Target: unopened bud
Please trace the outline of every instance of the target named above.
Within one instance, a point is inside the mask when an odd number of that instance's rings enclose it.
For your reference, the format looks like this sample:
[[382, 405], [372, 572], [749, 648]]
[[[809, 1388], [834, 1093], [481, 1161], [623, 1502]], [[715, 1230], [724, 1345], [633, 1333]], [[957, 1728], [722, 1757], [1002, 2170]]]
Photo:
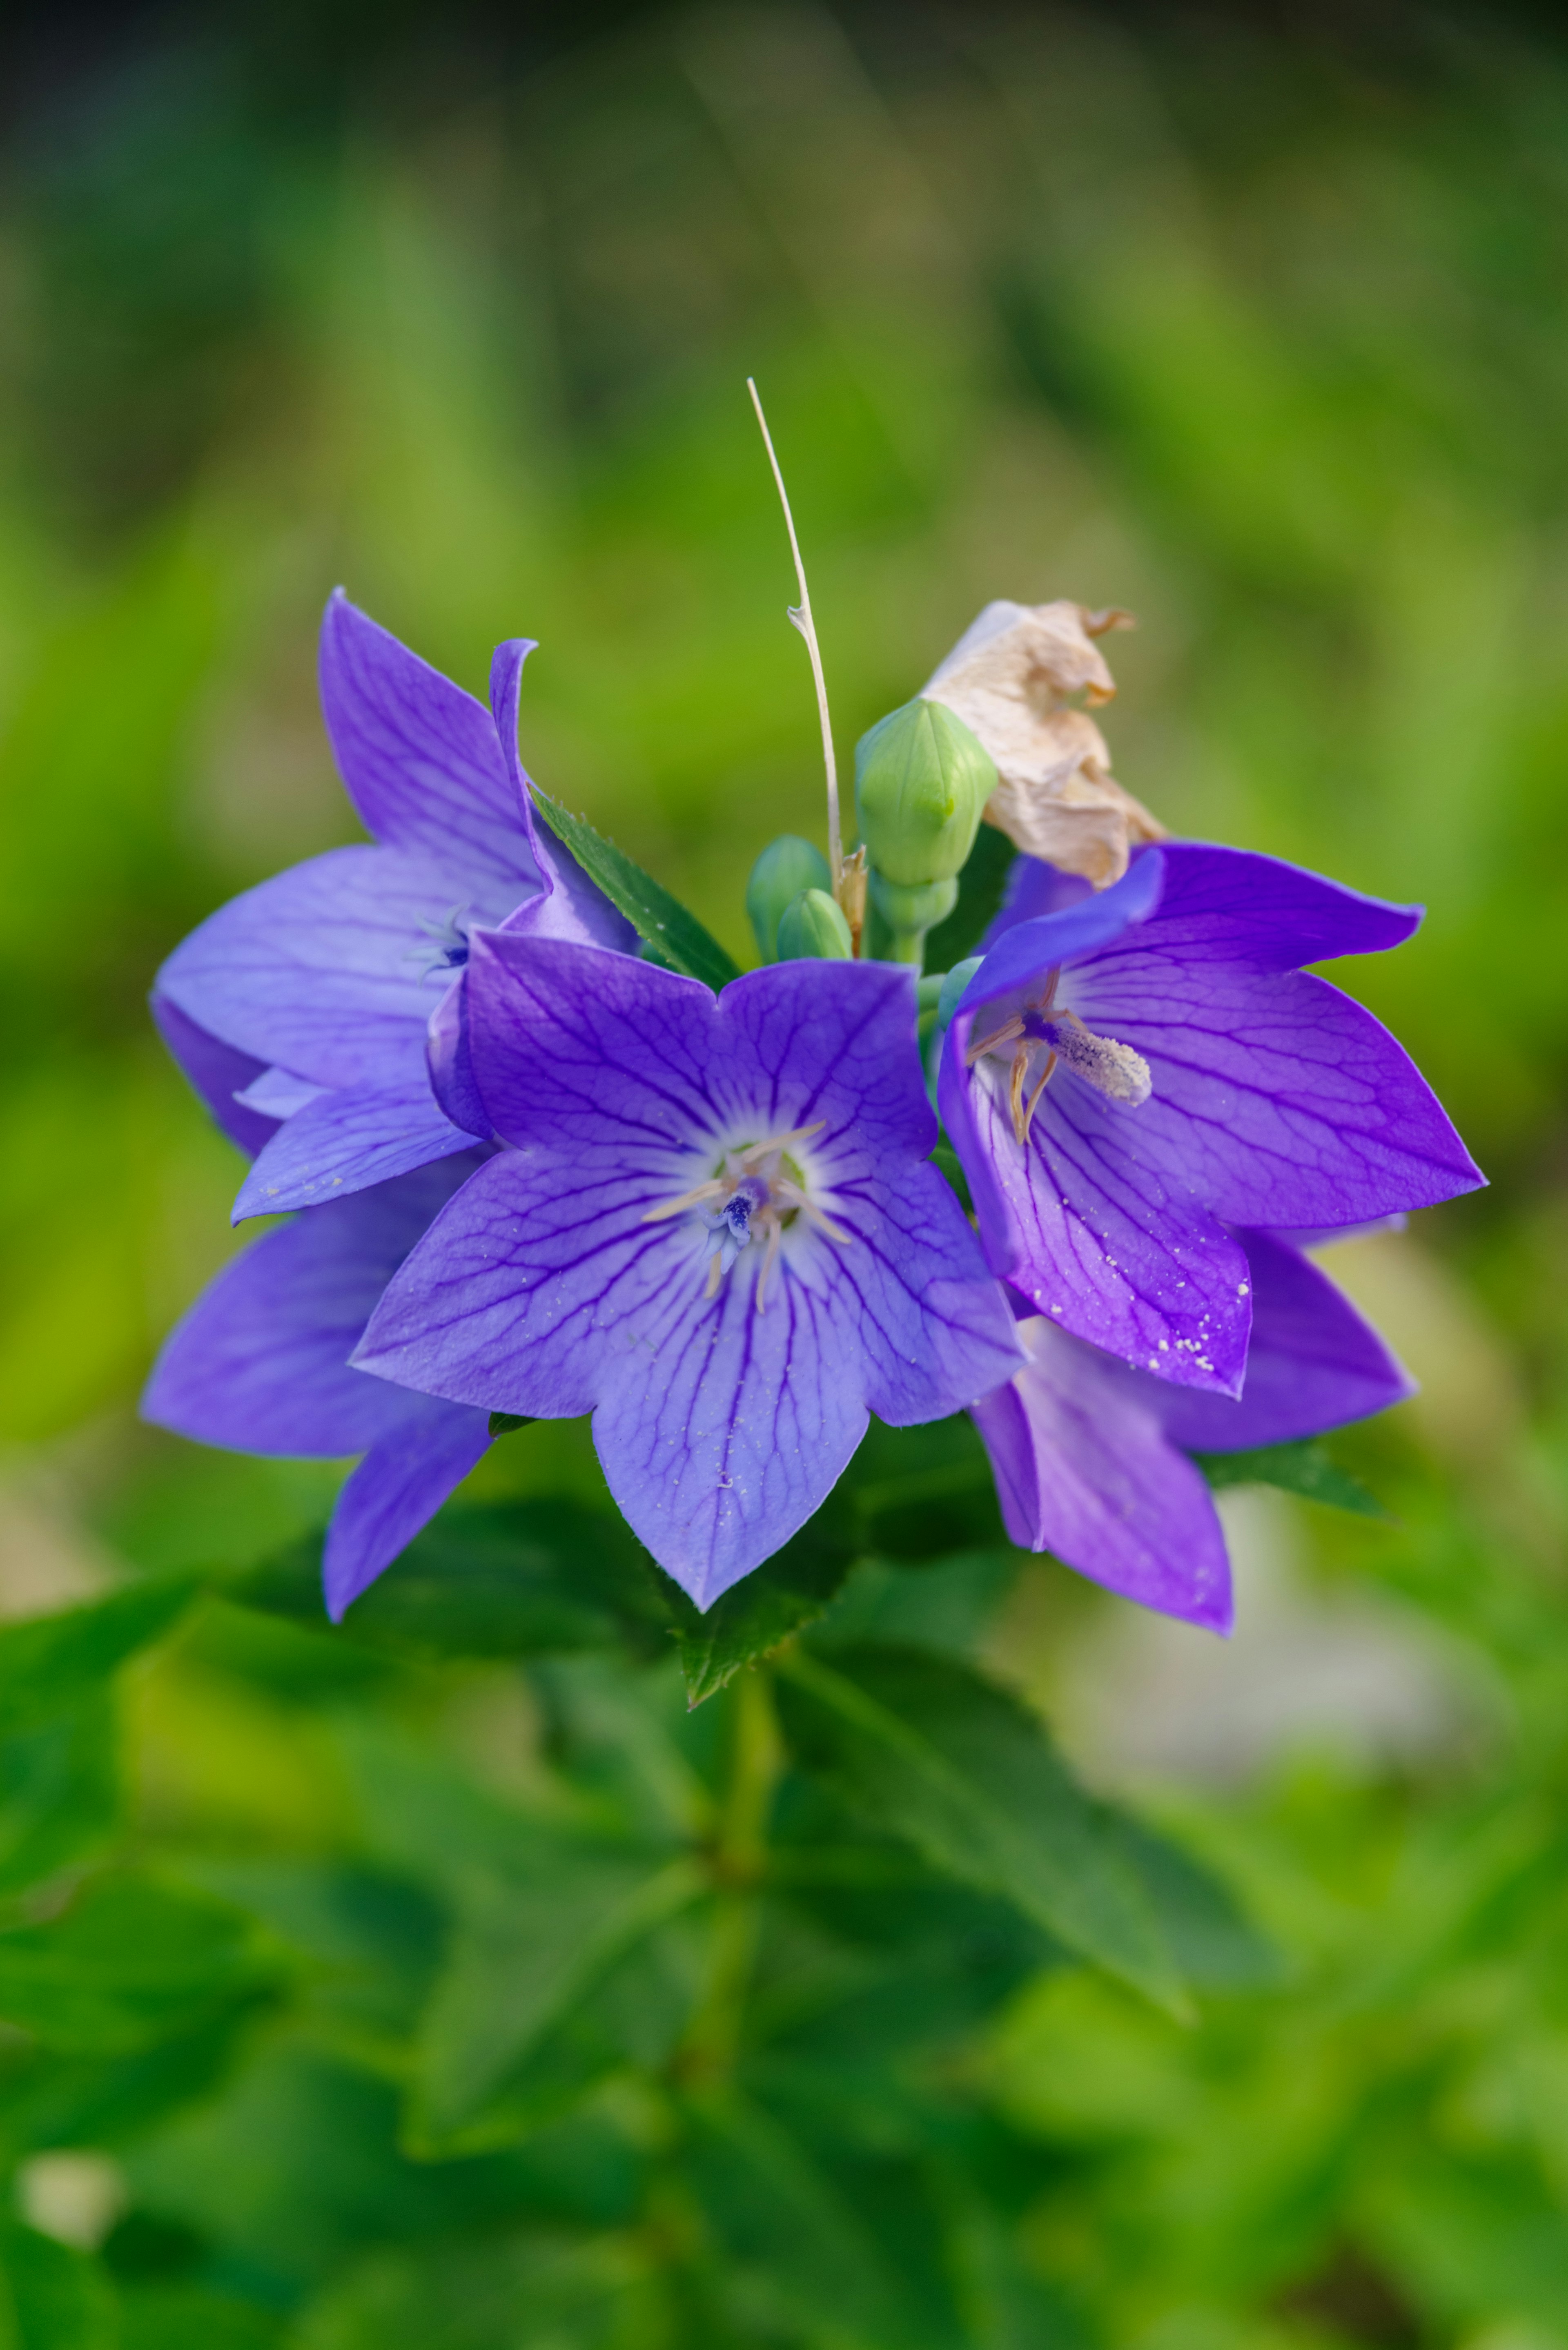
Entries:
[[831, 878], [826, 859], [814, 844], [799, 836], [784, 835], [775, 839], [761, 853], [753, 868], [746, 892], [746, 908], [763, 960], [770, 962], [779, 958], [778, 935], [782, 916], [796, 897], [805, 890], [829, 889]]
[[870, 875], [870, 896], [888, 927], [894, 934], [924, 933], [946, 920], [957, 903], [959, 886], [955, 879], [946, 879], [913, 886], [890, 883], [878, 868]]
[[997, 766], [970, 728], [943, 704], [917, 698], [885, 718], [860, 738], [856, 755], [856, 806], [861, 838], [867, 846], [871, 866], [889, 882], [909, 887], [950, 879], [961, 871], [971, 850], [983, 807], [997, 781]]
[[826, 889], [812, 888], [802, 890], [786, 909], [778, 924], [777, 960], [851, 958], [853, 951], [850, 930], [842, 911]]

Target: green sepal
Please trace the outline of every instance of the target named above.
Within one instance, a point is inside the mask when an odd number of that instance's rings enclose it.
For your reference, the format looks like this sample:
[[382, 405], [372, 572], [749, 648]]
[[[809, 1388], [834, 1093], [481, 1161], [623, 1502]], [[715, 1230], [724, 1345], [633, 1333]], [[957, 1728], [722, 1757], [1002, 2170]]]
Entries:
[[489, 1415], [488, 1430], [493, 1439], [537, 1424], [537, 1416], [519, 1415], [493, 1409]]
[[1231, 1453], [1197, 1453], [1192, 1456], [1211, 1487], [1219, 1489], [1253, 1483], [1267, 1484], [1342, 1511], [1392, 1523], [1392, 1513], [1359, 1480], [1334, 1462], [1319, 1440], [1308, 1439]]
[[539, 815], [588, 877], [632, 925], [645, 944], [648, 961], [699, 980], [717, 991], [740, 975], [740, 967], [691, 912], [613, 843], [602, 837], [584, 817], [576, 816], [535, 787], [532, 803]]

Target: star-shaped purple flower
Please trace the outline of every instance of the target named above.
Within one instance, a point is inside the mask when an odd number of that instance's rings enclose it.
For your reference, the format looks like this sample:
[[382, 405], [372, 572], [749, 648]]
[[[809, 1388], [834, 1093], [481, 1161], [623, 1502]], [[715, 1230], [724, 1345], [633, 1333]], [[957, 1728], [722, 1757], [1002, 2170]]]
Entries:
[[1318, 1269], [1278, 1237], [1250, 1232], [1244, 1236], [1253, 1284], [1253, 1315], [1244, 1391], [1240, 1400], [1155, 1378], [1067, 1335], [1043, 1316], [1020, 1325], [1032, 1361], [1011, 1383], [971, 1408], [992, 1460], [1008, 1534], [1022, 1547], [1050, 1552], [1078, 1571], [1147, 1607], [1226, 1633], [1231, 1627], [1231, 1577], [1223, 1534], [1209, 1486], [1187, 1452], [1242, 1451], [1313, 1436], [1380, 1410], [1413, 1392], [1412, 1382], [1378, 1336]]
[[1429, 1087], [1381, 1023], [1303, 964], [1397, 946], [1416, 930], [1420, 911], [1372, 899], [1271, 858], [1193, 843], [1141, 850], [1122, 880], [1102, 894], [1013, 921], [996, 941], [962, 995], [943, 1051], [938, 1095], [944, 1124], [969, 1180], [989, 1263], [1060, 1327], [1165, 1379], [1239, 1395], [1246, 1359], [1253, 1286], [1246, 1247], [1232, 1227], [1342, 1227], [1446, 1200], [1483, 1181]]
[[235, 1204], [234, 1218], [319, 1203], [469, 1149], [482, 1130], [465, 1068], [461, 1001], [471, 928], [501, 924], [629, 951], [633, 932], [548, 834], [535, 825], [517, 748], [517, 698], [528, 639], [504, 642], [493, 656], [489, 710], [450, 682], [337, 592], [321, 628], [320, 682], [324, 717], [345, 786], [375, 844], [334, 849], [249, 890], [211, 917], [161, 966], [152, 1004], [167, 1043], [227, 1131], [258, 1155]]
[[703, 1607], [780, 1546], [820, 1504], [849, 1461], [873, 1412], [897, 1426], [942, 1418], [1010, 1378], [1022, 1358], [1007, 1305], [950, 1190], [928, 1159], [937, 1135], [919, 1066], [913, 974], [891, 966], [800, 960], [737, 979], [720, 994], [660, 968], [574, 943], [496, 931], [473, 938], [467, 1008], [473, 1076], [503, 1149], [457, 1193], [385, 1292], [354, 1359], [358, 1366], [456, 1403], [549, 1419], [589, 1412], [609, 1488], [631, 1528]]
[[333, 1458], [364, 1454], [337, 1497], [322, 1565], [327, 1609], [334, 1621], [410, 1542], [478, 1461], [490, 1440], [486, 1413], [372, 1379], [349, 1367], [349, 1357], [383, 1289], [432, 1217], [481, 1160], [471, 1146], [469, 1151], [305, 1213], [261, 1239], [217, 1275], [165, 1342], [141, 1401], [143, 1418], [203, 1443], [265, 1455]]

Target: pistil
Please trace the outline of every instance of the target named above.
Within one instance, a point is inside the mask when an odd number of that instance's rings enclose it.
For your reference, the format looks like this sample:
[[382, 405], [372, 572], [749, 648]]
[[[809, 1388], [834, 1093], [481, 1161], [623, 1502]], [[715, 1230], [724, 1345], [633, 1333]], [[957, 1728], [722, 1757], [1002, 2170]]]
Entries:
[[1060, 972], [1052, 973], [1037, 1003], [1024, 1004], [969, 1046], [966, 1059], [971, 1068], [986, 1056], [1010, 1061], [1009, 1107], [1015, 1137], [1023, 1147], [1044, 1090], [1060, 1062], [1110, 1099], [1130, 1107], [1140, 1107], [1152, 1095], [1152, 1077], [1146, 1059], [1132, 1047], [1093, 1032], [1070, 1007], [1054, 1008]]
[[813, 1202], [787, 1153], [822, 1129], [826, 1121], [820, 1121], [723, 1152], [715, 1176], [644, 1214], [643, 1222], [661, 1222], [698, 1210], [709, 1235], [706, 1294], [711, 1298], [742, 1251], [761, 1240], [762, 1248], [755, 1294], [756, 1310], [762, 1312], [785, 1227], [798, 1214], [842, 1246], [852, 1238]]

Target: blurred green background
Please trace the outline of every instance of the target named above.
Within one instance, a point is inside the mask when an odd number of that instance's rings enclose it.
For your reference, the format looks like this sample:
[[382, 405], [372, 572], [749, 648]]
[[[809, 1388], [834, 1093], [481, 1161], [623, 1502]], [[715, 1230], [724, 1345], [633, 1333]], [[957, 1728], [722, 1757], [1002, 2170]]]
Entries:
[[[143, 1004], [159, 958], [227, 894], [354, 833], [316, 714], [313, 632], [333, 584], [476, 691], [502, 635], [537, 636], [524, 692], [524, 759], [745, 951], [743, 877], [769, 837], [820, 827], [815, 720], [781, 524], [742, 387], [759, 379], [803, 533], [841, 748], [913, 689], [989, 598], [1129, 605], [1106, 728], [1120, 778], [1175, 829], [1282, 854], [1430, 910], [1413, 947], [1347, 975], [1432, 1076], [1494, 1188], [1330, 1259], [1421, 1375], [1423, 1397], [1342, 1449], [1398, 1513], [1367, 1528], [1273, 1495], [1236, 1499], [1242, 1631], [1226, 1651], [1034, 1566], [983, 1636], [1097, 1783], [1127, 1790], [1218, 1862], [1283, 1953], [1274, 1983], [1211, 1996], [1182, 2024], [1070, 1968], [1024, 1981], [942, 2044], [943, 2107], [1017, 2155], [997, 2199], [1037, 2299], [1015, 2320], [963, 2230], [969, 2333], [904, 2339], [1200, 2350], [1547, 2350], [1568, 2344], [1568, 47], [1521, 15], [795, 5], [491, 16], [323, 6], [19, 19], [5, 81], [0, 245], [0, 953], [5, 1018], [0, 1611], [21, 1619], [151, 1569], [240, 1569], [322, 1518], [333, 1472], [210, 1456], [137, 1428], [133, 1399], [159, 1336], [226, 1253], [236, 1166], [159, 1051]], [[74, 1859], [107, 1852], [241, 1906], [201, 1993], [136, 2028], [57, 2022], [47, 2080], [22, 2026], [0, 2026], [0, 2158], [17, 2171], [10, 2328], [16, 2344], [319, 2350], [883, 2341], [851, 2315], [680, 2319], [649, 2284], [693, 2215], [639, 2206], [624, 2176], [658, 2136], [639, 2107], [452, 2165], [398, 2151], [395, 2088], [443, 1900], [440, 1843], [399, 1769], [495, 1805], [538, 1796], [541, 1696], [508, 1665], [400, 1666], [211, 1601], [124, 1673], [78, 1793]], [[592, 1454], [576, 1426], [498, 1446], [475, 1492], [594, 1492]], [[26, 1842], [32, 1759], [0, 1763], [0, 1899], [34, 1922]], [[856, 2126], [895, 2151], [914, 2126], [887, 2085]], [[15, 1957], [0, 2013], [28, 2018]]]

